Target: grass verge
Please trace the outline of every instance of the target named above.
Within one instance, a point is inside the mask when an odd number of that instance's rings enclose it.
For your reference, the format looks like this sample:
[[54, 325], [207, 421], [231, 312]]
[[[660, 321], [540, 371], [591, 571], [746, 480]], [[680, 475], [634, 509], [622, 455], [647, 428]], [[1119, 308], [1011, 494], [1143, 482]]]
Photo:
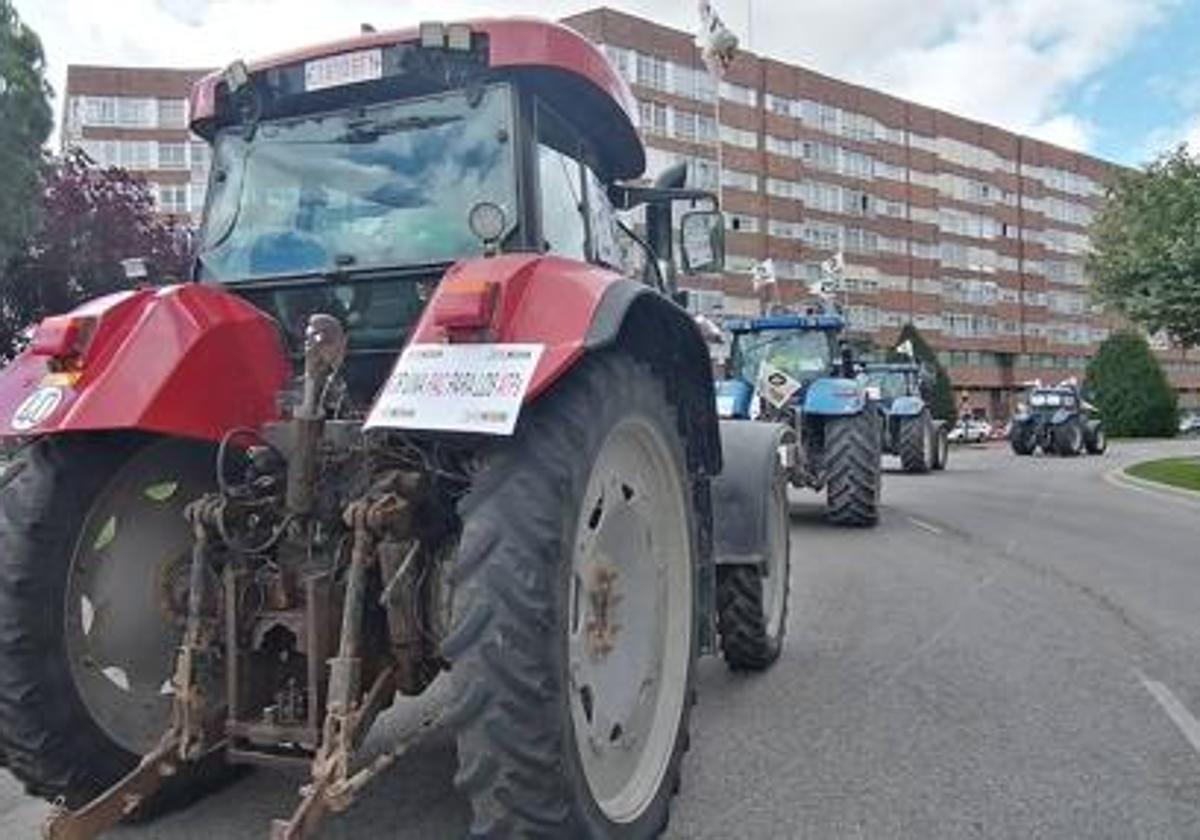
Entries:
[[1127, 468], [1126, 472], [1134, 477], [1184, 489], [1200, 492], [1200, 458], [1187, 457], [1161, 459], [1139, 463]]

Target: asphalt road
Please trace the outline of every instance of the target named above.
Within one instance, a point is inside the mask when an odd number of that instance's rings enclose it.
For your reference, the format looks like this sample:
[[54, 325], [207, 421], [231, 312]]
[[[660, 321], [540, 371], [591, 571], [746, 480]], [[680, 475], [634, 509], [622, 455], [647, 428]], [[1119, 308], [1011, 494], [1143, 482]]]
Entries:
[[[1200, 838], [1200, 725], [1191, 715], [1200, 715], [1200, 502], [1114, 485], [1104, 478], [1116, 465], [1145, 457], [1200, 451], [1196, 443], [1116, 444], [1105, 458], [1016, 458], [1001, 448], [953, 450], [948, 473], [926, 476], [886, 475], [882, 525], [871, 531], [838, 531], [822, 523], [816, 495], [793, 495], [793, 598], [787, 650], [773, 671], [760, 676], [731, 676], [718, 661], [703, 662], [692, 744], [669, 832], [671, 838], [1138, 838]], [[328, 823], [322, 838], [452, 838], [462, 836], [468, 812], [450, 786], [456, 758], [442, 735], [392, 769], [349, 814]], [[269, 818], [290, 811], [299, 779], [260, 772], [188, 810], [148, 826], [122, 829], [114, 835], [126, 839], [263, 837]], [[34, 837], [46, 806], [22, 795], [10, 776], [0, 779], [0, 838]], [[420, 712], [411, 706], [389, 716], [389, 726], [403, 727]]]

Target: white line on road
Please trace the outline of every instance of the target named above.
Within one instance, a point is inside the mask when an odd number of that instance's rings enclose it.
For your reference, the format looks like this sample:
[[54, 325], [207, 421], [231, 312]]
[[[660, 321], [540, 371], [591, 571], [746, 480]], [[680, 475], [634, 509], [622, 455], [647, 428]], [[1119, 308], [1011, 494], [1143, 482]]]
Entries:
[[908, 519], [912, 524], [928, 532], [938, 535], [942, 535], [944, 532], [941, 528], [909, 515]]
[[1163, 683], [1149, 679], [1142, 674], [1137, 673], [1147, 691], [1155, 698], [1188, 741], [1196, 752], [1200, 754], [1200, 724], [1187, 709]]

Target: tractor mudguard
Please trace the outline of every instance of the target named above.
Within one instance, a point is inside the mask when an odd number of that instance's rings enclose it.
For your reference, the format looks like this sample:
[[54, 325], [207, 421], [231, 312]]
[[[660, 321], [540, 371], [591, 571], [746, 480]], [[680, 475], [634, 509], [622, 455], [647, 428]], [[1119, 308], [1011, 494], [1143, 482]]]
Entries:
[[717, 411], [719, 417], [723, 419], [748, 419], [750, 415], [751, 402], [753, 397], [753, 389], [751, 385], [743, 380], [736, 379], [718, 381], [715, 386]]
[[192, 283], [113, 294], [88, 302], [64, 316], [46, 320], [35, 332], [32, 344], [0, 373], [0, 438], [82, 431], [133, 429], [215, 441], [234, 426], [256, 426], [277, 416], [276, 398], [291, 371], [275, 322], [244, 300], [217, 287]]
[[724, 469], [712, 482], [712, 494], [714, 517], [714, 552], [717, 565], [738, 565], [766, 563], [764, 551], [769, 539], [771, 494], [775, 492], [773, 478], [780, 467], [780, 449], [794, 441], [793, 431], [780, 423], [733, 421], [720, 422], [721, 443], [724, 456]]
[[1073, 414], [1069, 411], [1067, 409], [1059, 408], [1053, 414], [1050, 419], [1050, 425], [1057, 426], [1063, 424], [1072, 418]]
[[[510, 254], [462, 261], [451, 267], [433, 292], [413, 333], [412, 342], [435, 343], [462, 341], [540, 344], [544, 347], [525, 397], [526, 405], [541, 396], [587, 352], [618, 345], [656, 370], [667, 384], [673, 399], [681, 404], [688, 430], [690, 466], [710, 476], [720, 470], [721, 454], [711, 367], [707, 346], [697, 324], [686, 311], [646, 285], [628, 280], [609, 269], [547, 254]], [[464, 312], [473, 327], [462, 329]]]
[[816, 416], [849, 416], [861, 413], [866, 405], [865, 389], [856, 380], [844, 378], [825, 378], [816, 380], [810, 384], [804, 398], [804, 414]]
[[892, 417], [912, 417], [920, 415], [923, 411], [925, 407], [925, 403], [921, 398], [913, 396], [899, 396], [894, 399], [888, 414]]

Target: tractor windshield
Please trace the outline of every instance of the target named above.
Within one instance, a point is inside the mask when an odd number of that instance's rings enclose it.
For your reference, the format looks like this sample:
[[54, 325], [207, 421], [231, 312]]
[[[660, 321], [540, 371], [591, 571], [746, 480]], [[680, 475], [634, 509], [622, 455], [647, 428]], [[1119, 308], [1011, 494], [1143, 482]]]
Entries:
[[1068, 405], [1070, 401], [1063, 393], [1056, 391], [1034, 391], [1030, 397], [1030, 405], [1034, 408], [1056, 408]]
[[750, 382], [756, 382], [761, 364], [765, 362], [782, 370], [793, 378], [802, 381], [811, 380], [827, 373], [832, 363], [832, 352], [828, 333], [823, 330], [797, 330], [737, 334], [731, 352], [732, 371], [734, 376]]
[[483, 251], [483, 244], [470, 230], [468, 218], [471, 207], [484, 200], [500, 206], [510, 227], [517, 218], [511, 94], [506, 85], [492, 85], [481, 90], [449, 92], [430, 97], [334, 113], [262, 123], [251, 132], [238, 126], [219, 133], [214, 144], [214, 169], [199, 251], [201, 278], [228, 281], [272, 276], [446, 262]]

